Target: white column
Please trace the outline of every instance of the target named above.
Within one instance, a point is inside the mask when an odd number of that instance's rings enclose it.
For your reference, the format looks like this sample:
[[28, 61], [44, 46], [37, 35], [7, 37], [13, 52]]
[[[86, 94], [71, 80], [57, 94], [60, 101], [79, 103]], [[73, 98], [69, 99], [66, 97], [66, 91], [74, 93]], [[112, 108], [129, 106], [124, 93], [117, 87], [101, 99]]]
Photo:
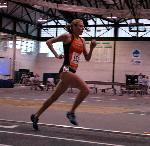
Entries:
[[12, 70], [11, 75], [12, 79], [14, 79], [14, 75], [16, 62], [16, 35], [17, 34], [13, 35], [13, 51], [12, 64]]

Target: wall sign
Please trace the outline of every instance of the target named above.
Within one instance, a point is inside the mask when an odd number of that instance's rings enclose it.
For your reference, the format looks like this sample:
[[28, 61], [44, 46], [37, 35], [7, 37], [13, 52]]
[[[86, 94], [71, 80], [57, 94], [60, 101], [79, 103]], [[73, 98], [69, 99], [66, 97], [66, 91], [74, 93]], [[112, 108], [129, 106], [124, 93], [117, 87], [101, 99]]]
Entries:
[[132, 52], [132, 62], [131, 60], [132, 64], [136, 65], [140, 65], [141, 63], [141, 51], [138, 49], [133, 49]]

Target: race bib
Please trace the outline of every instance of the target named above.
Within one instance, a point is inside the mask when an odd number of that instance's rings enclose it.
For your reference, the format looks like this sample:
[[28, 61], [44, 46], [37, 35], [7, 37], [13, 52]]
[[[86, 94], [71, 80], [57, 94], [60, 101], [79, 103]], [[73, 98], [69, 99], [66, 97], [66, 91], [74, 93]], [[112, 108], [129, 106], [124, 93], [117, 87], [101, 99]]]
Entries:
[[78, 64], [80, 59], [80, 54], [75, 52], [73, 52], [71, 62], [74, 64]]

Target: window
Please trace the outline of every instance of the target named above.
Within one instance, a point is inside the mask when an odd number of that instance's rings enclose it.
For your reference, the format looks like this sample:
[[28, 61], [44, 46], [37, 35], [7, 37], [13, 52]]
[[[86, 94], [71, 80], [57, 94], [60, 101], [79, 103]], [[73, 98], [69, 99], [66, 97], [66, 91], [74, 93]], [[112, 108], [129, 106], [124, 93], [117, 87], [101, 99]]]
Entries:
[[43, 28], [41, 31], [41, 37], [56, 37], [56, 28]]
[[[128, 21], [124, 22], [120, 24], [124, 24], [128, 25], [125, 27], [121, 27], [119, 28], [119, 32], [118, 37], [150, 37], [150, 26], [144, 26], [147, 25], [145, 24], [150, 25], [150, 20], [144, 19], [139, 19], [139, 23], [143, 23], [145, 25], [143, 26], [137, 26], [139, 27], [138, 29], [143, 30], [144, 30], [145, 27], [146, 30], [142, 32], [139, 31], [139, 32], [134, 31], [136, 32], [131, 32], [129, 29], [129, 24], [135, 23], [136, 25], [135, 19], [129, 19], [131, 20], [126, 20]], [[132, 27], [132, 29], [137, 30], [137, 29], [137, 27]]]
[[[47, 56], [50, 57], [55, 57], [53, 53], [52, 53], [46, 44], [46, 42], [40, 42], [40, 53], [47, 53]], [[56, 42], [58, 43], [54, 43], [53, 46], [55, 50], [58, 54], [58, 55], [63, 54], [64, 54], [63, 45], [63, 43], [61, 42]]]
[[[23, 54], [27, 54], [31, 53], [31, 54], [35, 52], [36, 52], [36, 42], [32, 40], [19, 38], [16, 40], [16, 47], [17, 49], [21, 49], [21, 53]], [[8, 41], [8, 46], [9, 48], [13, 48], [13, 41]]]

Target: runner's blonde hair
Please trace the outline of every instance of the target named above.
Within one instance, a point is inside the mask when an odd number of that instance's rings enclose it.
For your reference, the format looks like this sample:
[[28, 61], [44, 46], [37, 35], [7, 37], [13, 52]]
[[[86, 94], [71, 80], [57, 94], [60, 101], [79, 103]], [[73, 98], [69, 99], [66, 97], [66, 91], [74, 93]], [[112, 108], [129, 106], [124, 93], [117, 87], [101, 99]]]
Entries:
[[69, 33], [72, 33], [72, 27], [77, 25], [78, 23], [83, 22], [81, 19], [74, 19], [71, 23], [65, 26], [65, 27]]

